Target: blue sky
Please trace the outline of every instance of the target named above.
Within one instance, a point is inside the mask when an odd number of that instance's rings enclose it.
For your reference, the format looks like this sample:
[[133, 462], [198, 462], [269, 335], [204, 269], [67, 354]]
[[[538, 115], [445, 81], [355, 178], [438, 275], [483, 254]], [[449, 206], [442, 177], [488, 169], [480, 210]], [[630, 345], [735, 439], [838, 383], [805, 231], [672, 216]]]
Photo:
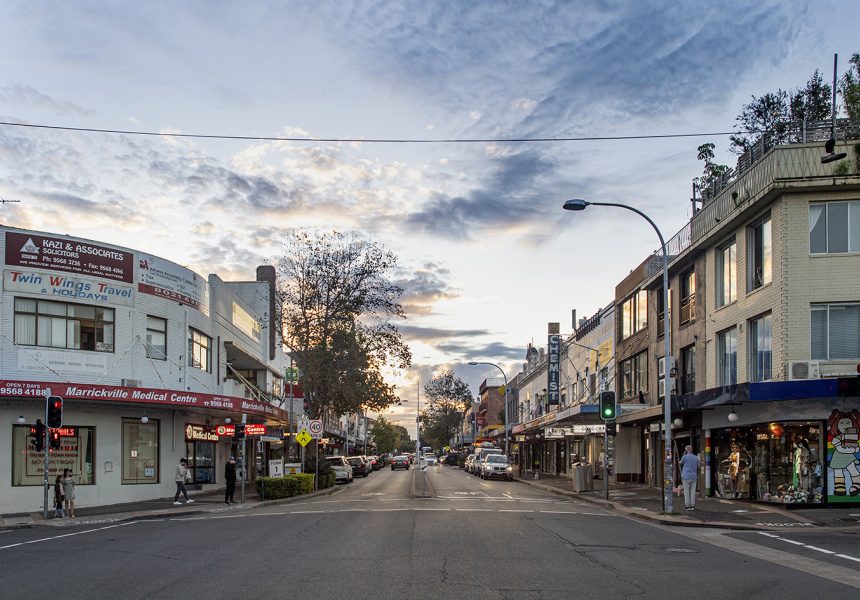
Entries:
[[[556, 2], [542, 1], [348, 2], [21, 2], [10, 0], [0, 5], [0, 121], [85, 128], [234, 136], [420, 140], [604, 137], [731, 131], [742, 105], [754, 95], [803, 87], [816, 68], [831, 80], [833, 53], [839, 53], [840, 75], [860, 43], [856, 34], [860, 5], [850, 2]], [[413, 424], [417, 382], [448, 366], [476, 391], [484, 377], [496, 377], [495, 369], [465, 366], [469, 360], [497, 362], [515, 375], [528, 343], [545, 344], [546, 322], [560, 321], [563, 333], [571, 332], [571, 308], [588, 317], [613, 299], [615, 285], [659, 245], [652, 229], [637, 216], [595, 206], [584, 213], [564, 213], [560, 206], [570, 197], [631, 204], [650, 215], [668, 239], [690, 218], [691, 179], [702, 173], [695, 147], [709, 140], [717, 145], [717, 161], [734, 165], [726, 136], [614, 141], [519, 143], [445, 143], [293, 142], [128, 136], [0, 126], [0, 197], [22, 201], [0, 206], [0, 223], [80, 236], [131, 247], [225, 278], [252, 278], [256, 265], [279, 258], [284, 237], [294, 228], [354, 230], [382, 243], [399, 257], [397, 278], [409, 317], [399, 325], [414, 351], [415, 367], [398, 382], [406, 404], [391, 418]]]

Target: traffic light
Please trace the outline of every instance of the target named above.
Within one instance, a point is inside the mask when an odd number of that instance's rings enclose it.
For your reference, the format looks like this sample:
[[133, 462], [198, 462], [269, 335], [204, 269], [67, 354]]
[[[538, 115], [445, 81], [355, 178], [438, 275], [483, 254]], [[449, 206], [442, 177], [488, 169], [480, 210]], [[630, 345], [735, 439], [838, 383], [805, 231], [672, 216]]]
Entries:
[[615, 392], [609, 391], [600, 392], [600, 410], [601, 418], [606, 421], [613, 421], [616, 417], [616, 399]]
[[234, 434], [234, 438], [239, 439], [245, 437], [245, 425], [243, 424], [236, 424], [235, 427]]
[[58, 429], [62, 427], [63, 417], [63, 398], [56, 396], [50, 396], [47, 400], [48, 405], [47, 412], [47, 426], [51, 429]]
[[34, 428], [35, 432], [32, 434], [35, 438], [33, 444], [37, 452], [41, 452], [44, 447], [45, 426], [40, 419], [38, 419]]
[[606, 432], [608, 436], [613, 437], [617, 435], [617, 425], [615, 421], [611, 421], [606, 423]]
[[60, 431], [56, 429], [50, 431], [49, 440], [51, 450], [55, 450], [60, 449], [61, 445], [60, 438]]

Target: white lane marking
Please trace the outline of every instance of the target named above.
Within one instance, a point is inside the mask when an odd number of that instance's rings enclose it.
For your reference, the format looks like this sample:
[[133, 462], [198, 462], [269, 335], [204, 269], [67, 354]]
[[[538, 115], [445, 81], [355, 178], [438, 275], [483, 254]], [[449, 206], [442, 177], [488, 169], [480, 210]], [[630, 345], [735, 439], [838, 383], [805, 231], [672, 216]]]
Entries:
[[584, 512], [581, 514], [585, 515], [596, 516], [615, 516], [615, 515], [604, 513], [598, 513]]
[[283, 515], [288, 514], [285, 512], [273, 512], [269, 513], [259, 513], [247, 515], [250, 516], [264, 516], [279, 515]]
[[456, 511], [467, 512], [491, 512], [492, 510], [493, 509], [483, 508], [457, 508]]
[[788, 539], [775, 534], [764, 532], [758, 532], [759, 534], [773, 539], [819, 552], [836, 556], [837, 557], [857, 562], [860, 562], [860, 558], [855, 557], [848, 555], [836, 553], [836, 552], [794, 540]]
[[216, 516], [210, 517], [213, 519], [222, 519], [239, 518], [243, 518], [248, 515], [224, 515], [220, 516]]
[[407, 511], [410, 509], [406, 508], [392, 508], [388, 509], [373, 509], [372, 512], [386, 512], [403, 511]]
[[194, 521], [205, 520], [210, 518], [212, 517], [190, 517], [186, 518], [172, 518], [169, 520], [174, 521]]
[[415, 508], [412, 510], [419, 511], [449, 511], [452, 509], [446, 508]]
[[499, 512], [520, 513], [531, 513], [535, 512], [533, 510], [513, 509], [499, 509], [498, 513]]
[[133, 524], [137, 523], [139, 521], [129, 521], [131, 522], [126, 522], [94, 529], [75, 532], [49, 537], [12, 544], [5, 546], [0, 546], [0, 550], [16, 547], [24, 545], [38, 543], [68, 537], [101, 531]]
[[828, 554], [836, 554], [834, 553], [836, 552], [825, 549], [822, 548], [809, 545], [804, 546], [809, 549]]
[[539, 512], [541, 513], [550, 514], [578, 514], [577, 512], [569, 511], [559, 511], [543, 510]]
[[319, 510], [321, 511], [309, 510], [311, 511], [293, 511], [289, 513], [291, 514], [318, 514], [326, 512], [324, 511]]
[[856, 562], [860, 562], [860, 558], [858, 558], [842, 554], [835, 554], [835, 556], [846, 559], [851, 560]]
[[340, 509], [334, 512], [367, 512], [367, 509], [358, 509], [352, 508], [354, 509]]

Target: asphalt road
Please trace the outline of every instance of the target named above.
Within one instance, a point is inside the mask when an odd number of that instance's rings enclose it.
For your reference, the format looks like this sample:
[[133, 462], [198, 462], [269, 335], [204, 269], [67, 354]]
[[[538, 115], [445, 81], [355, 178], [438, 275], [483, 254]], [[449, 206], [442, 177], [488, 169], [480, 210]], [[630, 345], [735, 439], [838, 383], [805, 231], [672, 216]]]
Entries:
[[623, 598], [633, 596], [648, 598], [782, 598], [854, 597], [860, 587], [860, 549], [851, 534], [829, 530], [777, 532], [769, 535], [682, 528], [664, 528], [517, 483], [481, 480], [453, 467], [431, 467], [426, 475], [431, 497], [409, 497], [410, 489], [422, 490], [421, 473], [416, 470], [391, 472], [388, 468], [344, 486], [336, 494], [254, 509], [218, 508], [200, 515], [58, 529], [15, 530], [0, 534], [0, 596], [5, 599], [43, 597], [74, 598], [251, 598], [438, 599]]

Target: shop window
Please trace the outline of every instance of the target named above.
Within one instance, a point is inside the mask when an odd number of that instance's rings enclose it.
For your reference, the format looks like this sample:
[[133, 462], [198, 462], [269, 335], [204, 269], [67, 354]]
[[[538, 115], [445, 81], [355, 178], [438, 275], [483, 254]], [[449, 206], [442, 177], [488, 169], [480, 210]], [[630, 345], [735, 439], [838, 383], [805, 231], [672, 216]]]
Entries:
[[159, 421], [151, 419], [145, 424], [138, 418], [122, 420], [122, 484], [136, 484], [159, 483]]
[[860, 200], [851, 202], [834, 202], [814, 204], [809, 205], [809, 240], [810, 254], [825, 254], [855, 252], [860, 252]]
[[[66, 468], [70, 469], [77, 485], [95, 485], [94, 465], [95, 461], [94, 427], [67, 426], [60, 429], [60, 448], [49, 452], [49, 481], [53, 482], [57, 475], [61, 475]], [[44, 450], [38, 453], [32, 444], [33, 439], [30, 435], [35, 429], [35, 425], [14, 425], [12, 432], [12, 486], [44, 486]]]
[[635, 333], [647, 327], [647, 291], [641, 289], [622, 303], [622, 339], [629, 337]]
[[192, 475], [192, 482], [196, 484], [212, 484], [216, 482], [215, 477], [215, 449], [216, 445], [214, 442], [196, 441], [186, 441], [186, 455], [189, 461], [188, 465]]
[[722, 332], [717, 335], [718, 345], [718, 385], [721, 386], [737, 385], [737, 331], [734, 327], [730, 329]]
[[690, 271], [681, 276], [680, 285], [680, 307], [679, 311], [680, 319], [680, 324], [685, 324], [695, 319], [695, 302], [696, 292], [695, 271]]
[[736, 256], [737, 248], [735, 240], [717, 250], [716, 259], [716, 264], [717, 276], [716, 280], [717, 286], [717, 308], [735, 302], [737, 298], [737, 271]]
[[160, 318], [151, 316], [147, 316], [146, 327], [146, 341], [145, 346], [148, 359], [149, 358], [160, 360], [166, 360], [166, 348], [167, 320]]
[[772, 279], [772, 255], [773, 251], [772, 240], [772, 222], [769, 216], [748, 228], [747, 245], [748, 265], [748, 291], [752, 291], [770, 283]]
[[188, 336], [188, 351], [190, 360], [189, 362], [190, 366], [207, 372], [211, 372], [211, 338], [208, 336], [194, 329], [189, 329]]
[[620, 394], [623, 399], [632, 398], [639, 394], [647, 392], [648, 380], [648, 354], [646, 350], [620, 363]]
[[114, 309], [85, 305], [21, 298], [15, 298], [14, 307], [14, 336], [16, 344], [55, 348], [110, 352], [114, 352]]
[[680, 385], [680, 394], [695, 392], [695, 358], [696, 354], [694, 345], [681, 349], [681, 366], [682, 370], [679, 383]]
[[823, 360], [850, 359], [860, 359], [860, 304], [831, 304], [829, 305], [811, 305], [811, 358]]
[[750, 321], [749, 328], [750, 381], [755, 383], [772, 379], [772, 315], [767, 315]]

